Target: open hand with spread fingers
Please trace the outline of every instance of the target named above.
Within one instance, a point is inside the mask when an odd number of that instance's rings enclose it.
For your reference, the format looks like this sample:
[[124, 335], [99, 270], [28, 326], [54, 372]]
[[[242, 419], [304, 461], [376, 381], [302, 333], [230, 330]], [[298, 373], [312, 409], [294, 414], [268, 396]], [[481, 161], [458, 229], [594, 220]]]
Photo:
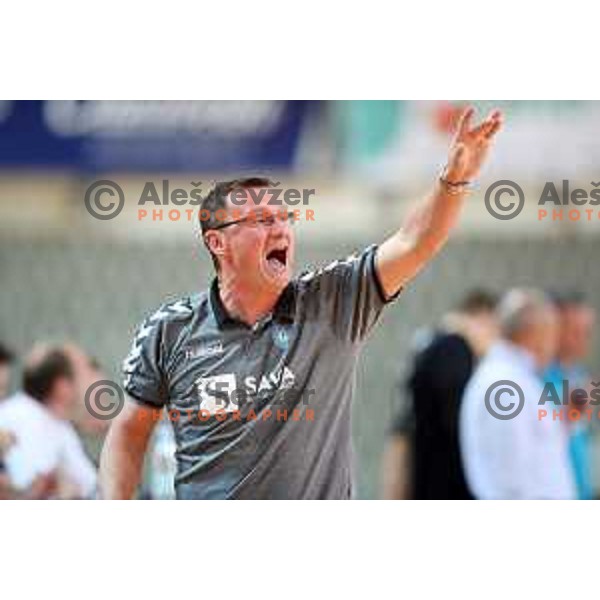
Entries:
[[471, 182], [477, 177], [484, 162], [497, 132], [501, 129], [503, 121], [502, 113], [498, 110], [492, 111], [483, 122], [475, 126], [471, 123], [475, 111], [472, 106], [465, 110], [460, 119], [457, 130], [450, 147], [448, 163], [442, 177], [446, 181], [452, 184]]

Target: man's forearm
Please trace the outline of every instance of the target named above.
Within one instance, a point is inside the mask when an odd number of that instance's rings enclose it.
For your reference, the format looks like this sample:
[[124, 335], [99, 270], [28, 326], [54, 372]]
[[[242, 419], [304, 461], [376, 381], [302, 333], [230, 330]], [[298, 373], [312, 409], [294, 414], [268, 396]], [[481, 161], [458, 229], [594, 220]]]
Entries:
[[380, 279], [387, 296], [391, 296], [403, 285], [414, 277], [442, 248], [456, 224], [464, 204], [465, 190], [458, 194], [449, 192], [443, 184], [439, 181], [430, 196], [407, 217], [401, 229], [385, 241], [379, 249], [377, 260]]
[[459, 193], [450, 193], [449, 189], [441, 182], [437, 182], [433, 191], [417, 210], [414, 227], [411, 227], [411, 219], [398, 233], [407, 237], [413, 252], [425, 262], [431, 259], [443, 246], [457, 223], [465, 202], [466, 190], [462, 189]]
[[99, 477], [100, 495], [101, 499], [130, 499], [134, 496], [140, 481], [144, 458], [145, 448], [132, 446], [124, 427], [116, 425], [109, 430], [101, 456]]
[[408, 434], [394, 434], [388, 442], [384, 452], [382, 477], [383, 483], [382, 495], [384, 499], [409, 499], [413, 496], [413, 492], [411, 484], [412, 475], [411, 470], [411, 443]]
[[126, 409], [113, 423], [107, 435], [101, 457], [99, 479], [99, 489], [100, 497], [104, 499], [133, 499], [141, 479], [145, 453], [153, 427], [153, 423], [142, 409], [135, 410], [129, 413]]

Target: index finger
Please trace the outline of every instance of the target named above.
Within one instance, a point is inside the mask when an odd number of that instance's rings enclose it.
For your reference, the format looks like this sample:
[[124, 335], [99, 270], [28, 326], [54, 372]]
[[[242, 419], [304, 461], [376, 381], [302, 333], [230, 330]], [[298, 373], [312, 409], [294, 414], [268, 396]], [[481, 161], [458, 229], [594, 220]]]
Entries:
[[492, 125], [485, 135], [487, 139], [491, 139], [500, 129], [502, 127], [503, 123], [501, 116], [498, 116], [495, 120], [494, 124]]
[[501, 117], [501, 112], [497, 109], [490, 112], [484, 121], [470, 132], [474, 135], [478, 135], [482, 134], [484, 137], [488, 137], [490, 133], [496, 126], [496, 124]]
[[462, 114], [459, 120], [456, 135], [460, 136], [468, 132], [471, 125], [471, 120], [473, 115], [475, 111], [473, 106], [468, 106]]

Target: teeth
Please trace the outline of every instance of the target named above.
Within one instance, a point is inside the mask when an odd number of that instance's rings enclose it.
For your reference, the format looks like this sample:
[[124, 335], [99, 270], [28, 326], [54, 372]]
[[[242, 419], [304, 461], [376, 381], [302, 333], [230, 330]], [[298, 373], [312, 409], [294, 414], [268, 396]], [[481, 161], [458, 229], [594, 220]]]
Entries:
[[266, 262], [273, 274], [278, 277], [285, 273], [287, 268], [287, 246], [280, 247], [274, 247], [266, 254], [265, 259]]
[[286, 262], [287, 254], [285, 250], [275, 249], [274, 249], [267, 254], [267, 260], [270, 261], [274, 260], [280, 262], [284, 263]]

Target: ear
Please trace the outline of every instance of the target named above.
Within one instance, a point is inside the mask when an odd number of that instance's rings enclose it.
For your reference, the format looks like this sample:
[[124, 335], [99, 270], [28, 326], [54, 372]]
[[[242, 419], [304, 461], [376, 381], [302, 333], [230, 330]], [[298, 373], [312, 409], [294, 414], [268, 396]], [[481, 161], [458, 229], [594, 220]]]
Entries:
[[205, 233], [204, 238], [206, 244], [209, 250], [215, 255], [221, 257], [225, 252], [225, 236], [221, 232], [214, 230], [210, 230]]

